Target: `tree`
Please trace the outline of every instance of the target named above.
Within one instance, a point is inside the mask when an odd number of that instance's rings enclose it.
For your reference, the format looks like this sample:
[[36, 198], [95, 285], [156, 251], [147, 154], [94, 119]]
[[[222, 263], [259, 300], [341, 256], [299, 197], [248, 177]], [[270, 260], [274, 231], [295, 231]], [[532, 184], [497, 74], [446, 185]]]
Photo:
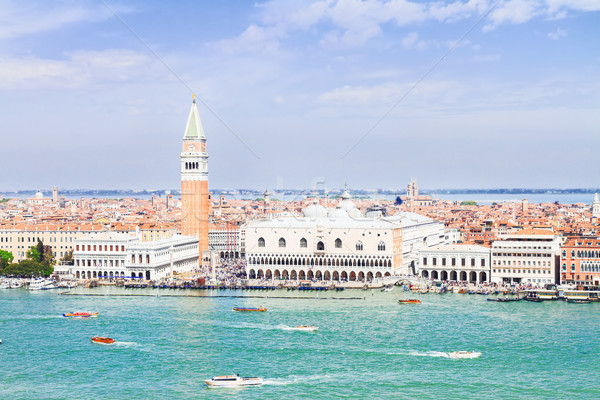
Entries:
[[3, 250], [0, 249], [0, 268], [4, 268], [10, 264], [11, 264], [14, 258], [13, 254], [11, 252]]
[[54, 262], [54, 255], [51, 246], [46, 245], [45, 246], [41, 240], [38, 240], [37, 246], [33, 246], [27, 251], [26, 255], [28, 259], [48, 266], [52, 265]]
[[463, 201], [462, 200], [461, 205], [477, 205], [477, 202], [473, 200], [469, 200], [467, 201]]

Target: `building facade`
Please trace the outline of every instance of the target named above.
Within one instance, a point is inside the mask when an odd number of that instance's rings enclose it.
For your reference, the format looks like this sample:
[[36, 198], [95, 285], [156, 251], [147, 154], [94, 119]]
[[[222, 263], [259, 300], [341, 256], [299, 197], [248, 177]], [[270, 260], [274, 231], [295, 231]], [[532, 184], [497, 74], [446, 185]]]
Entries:
[[496, 283], [529, 284], [540, 286], [545, 284], [556, 283], [558, 280], [556, 264], [560, 251], [561, 239], [551, 231], [532, 229], [528, 229], [512, 234], [499, 236], [500, 240], [493, 241], [491, 259], [491, 280]]
[[588, 289], [600, 287], [600, 239], [593, 237], [570, 237], [561, 248], [560, 269], [560, 283], [579, 286]]
[[476, 245], [462, 244], [445, 244], [420, 250], [420, 258], [419, 275], [425, 278], [435, 280], [468, 282], [473, 283], [482, 283], [489, 282], [490, 278], [490, 248]]
[[172, 263], [174, 273], [193, 271], [198, 267], [198, 239], [193, 237], [186, 237], [179, 235], [173, 235], [172, 237], [151, 242], [143, 242], [136, 236], [116, 232], [106, 231], [75, 242], [75, 249], [73, 253], [74, 266], [62, 266], [60, 270], [68, 270], [76, 279], [102, 279], [125, 278], [138, 278], [148, 280], [156, 280], [170, 276]]
[[220, 258], [238, 258], [242, 257], [241, 246], [240, 229], [239, 225], [227, 224], [221, 225], [211, 225], [209, 232], [209, 250], [217, 252]]
[[199, 237], [199, 253], [209, 248], [209, 207], [208, 178], [208, 154], [206, 150], [206, 138], [201, 124], [197, 107], [194, 97], [183, 140], [183, 149], [181, 155], [181, 206], [182, 210], [181, 227], [182, 235]]
[[245, 225], [245, 240], [247, 264], [246, 273], [249, 278], [303, 279], [362, 281], [407, 274], [414, 269], [418, 258], [418, 252], [421, 248], [440, 244], [444, 239], [444, 225], [429, 218], [412, 213], [400, 213], [391, 217], [371, 218], [363, 217], [350, 200], [346, 191], [336, 209], [327, 209], [316, 202], [305, 209], [303, 216], [282, 216], [268, 220], [254, 220]]

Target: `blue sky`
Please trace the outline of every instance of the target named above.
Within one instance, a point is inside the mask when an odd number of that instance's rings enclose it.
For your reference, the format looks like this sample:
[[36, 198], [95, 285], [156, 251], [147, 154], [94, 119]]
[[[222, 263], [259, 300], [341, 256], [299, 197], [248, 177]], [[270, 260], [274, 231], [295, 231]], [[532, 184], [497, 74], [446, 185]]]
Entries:
[[199, 109], [208, 141], [211, 188], [307, 188], [322, 180], [328, 188], [341, 187], [345, 181], [354, 188], [403, 188], [413, 178], [424, 188], [475, 187], [599, 187], [600, 179], [600, 0], [523, 0], [369, 1], [347, 0], [250, 2], [246, 1], [118, 1], [112, 0], [0, 1], [0, 129], [3, 145], [0, 160], [0, 190], [66, 188], [104, 188], [165, 189], [179, 187], [179, 151], [193, 92], [200, 98]]

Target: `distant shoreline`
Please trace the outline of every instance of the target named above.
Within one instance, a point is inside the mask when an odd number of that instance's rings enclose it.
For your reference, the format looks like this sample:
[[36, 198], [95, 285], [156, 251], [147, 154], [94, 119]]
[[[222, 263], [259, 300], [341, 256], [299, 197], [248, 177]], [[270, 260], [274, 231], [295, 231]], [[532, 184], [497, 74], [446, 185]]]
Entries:
[[[600, 192], [600, 188], [570, 188], [566, 189], [550, 188], [535, 189], [531, 188], [514, 188], [470, 189], [421, 189], [420, 194], [437, 196], [444, 195], [527, 195], [535, 194], [542, 195], [592, 194]], [[169, 194], [180, 196], [180, 189], [137, 190], [85, 189], [59, 189], [59, 194], [68, 197], [102, 197], [123, 198], [157, 196], [161, 197]], [[264, 190], [246, 189], [217, 189], [210, 189], [214, 195], [229, 195], [242, 197], [249, 196], [255, 196], [262, 197]], [[357, 189], [348, 191], [354, 196], [387, 195], [405, 195], [405, 190], [379, 189]], [[16, 198], [33, 197], [38, 191], [28, 189], [13, 191], [0, 191], [0, 196], [7, 198]], [[272, 190], [268, 191], [274, 195], [300, 196], [311, 194], [313, 190], [299, 189]], [[330, 189], [328, 193], [332, 196], [342, 193], [343, 189]], [[42, 194], [48, 197], [52, 196], [52, 190], [43, 190]], [[316, 191], [320, 195], [324, 194], [324, 190], [320, 189]]]

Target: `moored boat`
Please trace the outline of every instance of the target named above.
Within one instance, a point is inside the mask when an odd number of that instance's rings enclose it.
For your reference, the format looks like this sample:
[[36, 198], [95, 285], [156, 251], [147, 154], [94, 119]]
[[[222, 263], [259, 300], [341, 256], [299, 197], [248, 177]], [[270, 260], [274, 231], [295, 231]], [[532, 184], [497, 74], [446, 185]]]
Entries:
[[99, 313], [83, 312], [66, 312], [68, 313], [63, 313], [63, 317], [68, 318], [88, 318], [97, 317]]
[[591, 300], [587, 299], [574, 299], [570, 298], [572, 299], [567, 299], [567, 303], [585, 304], [588, 304], [592, 302]]
[[105, 337], [92, 337], [91, 340], [93, 343], [102, 344], [111, 344], [115, 343], [115, 340], [111, 338]]
[[258, 377], [240, 377], [239, 374], [237, 375], [217, 376], [203, 382], [209, 387], [229, 387], [252, 386], [259, 385], [263, 384], [263, 379]]
[[233, 311], [244, 312], [265, 312], [268, 310], [264, 307], [253, 308], [243, 307], [233, 307]]
[[401, 304], [420, 304], [421, 302], [420, 300], [416, 299], [401, 299], [397, 301]]
[[451, 352], [447, 353], [449, 358], [456, 359], [468, 359], [477, 358], [481, 356], [481, 352], [465, 351], [454, 351], [456, 352]]

